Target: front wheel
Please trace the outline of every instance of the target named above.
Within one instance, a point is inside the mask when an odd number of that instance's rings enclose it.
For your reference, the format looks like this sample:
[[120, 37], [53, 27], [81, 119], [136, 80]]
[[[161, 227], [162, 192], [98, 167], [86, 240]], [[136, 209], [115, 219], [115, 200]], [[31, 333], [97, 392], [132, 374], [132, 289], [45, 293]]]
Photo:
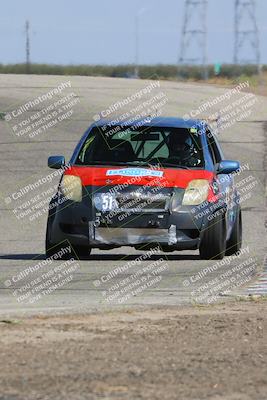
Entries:
[[220, 214], [212, 219], [209, 223], [208, 227], [205, 230], [203, 236], [201, 240], [199, 251], [200, 251], [200, 259], [223, 259], [226, 249], [226, 232], [225, 219], [224, 215]]
[[59, 244], [53, 245], [48, 242], [46, 242], [46, 258], [52, 258], [55, 260], [67, 260], [73, 258], [77, 260], [87, 259], [90, 255], [91, 251], [91, 249], [86, 247], [80, 246], [75, 246], [70, 244], [66, 241], [63, 242]]
[[51, 234], [51, 226], [52, 220], [51, 222], [51, 217], [48, 217], [47, 224], [46, 234], [45, 249], [45, 254], [46, 258], [51, 258], [55, 260], [68, 259], [70, 259], [72, 255], [71, 253], [72, 253], [71, 247], [67, 241], [63, 241], [62, 243], [55, 244], [51, 243], [51, 238], [50, 240]]
[[90, 256], [91, 250], [91, 248], [84, 246], [82, 246], [72, 245], [72, 253], [74, 258], [78, 260], [81, 259], [86, 259]]
[[56, 260], [64, 259], [65, 260], [72, 258], [78, 259], [85, 259], [89, 257], [91, 252], [91, 248], [85, 246], [75, 245], [71, 245], [69, 241], [67, 240], [60, 243], [55, 244], [51, 243], [52, 216], [48, 216], [46, 233], [45, 250], [46, 258], [52, 258]]
[[239, 207], [236, 213], [235, 220], [231, 233], [230, 237], [227, 242], [227, 247], [226, 254], [227, 256], [234, 255], [241, 249], [242, 243], [242, 215], [241, 210]]
[[46, 259], [49, 258], [56, 260], [67, 260], [71, 258], [72, 256], [72, 250], [70, 245], [68, 241], [66, 240], [56, 244], [51, 242], [51, 234], [53, 218], [51, 215], [48, 215], [46, 231], [45, 250], [45, 255]]

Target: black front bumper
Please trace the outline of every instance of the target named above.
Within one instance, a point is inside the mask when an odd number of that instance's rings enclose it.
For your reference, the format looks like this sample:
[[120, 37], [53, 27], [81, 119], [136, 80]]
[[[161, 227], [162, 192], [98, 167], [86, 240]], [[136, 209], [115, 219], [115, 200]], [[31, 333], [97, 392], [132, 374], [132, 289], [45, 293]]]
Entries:
[[[128, 211], [121, 207], [114, 213], [103, 212], [95, 205], [94, 200], [95, 193], [99, 193], [99, 188], [88, 187], [81, 203], [75, 203], [71, 201], [60, 202], [57, 198], [52, 199], [50, 215], [51, 233], [50, 241], [54, 244], [67, 240], [74, 245], [102, 248], [109, 248], [123, 246], [137, 246], [143, 244], [159, 244], [163, 246], [179, 250], [192, 249], [198, 249], [202, 233], [207, 226], [209, 212], [205, 212], [205, 207], [201, 212], [196, 213], [196, 206], [182, 206], [183, 189], [175, 189], [175, 207], [171, 207], [174, 189], [170, 188], [160, 188], [161, 195], [166, 199], [165, 206], [162, 206], [162, 200], [152, 203], [140, 210], [134, 209]], [[136, 193], [136, 187], [128, 187], [123, 194]], [[146, 196], [150, 197], [152, 188], [146, 188]], [[103, 187], [101, 191], [109, 191], [110, 187]]]
[[67, 239], [72, 244], [99, 248], [123, 246], [135, 246], [139, 244], [156, 243], [165, 246], [170, 246], [178, 250], [193, 249], [197, 249], [201, 238], [201, 233], [207, 224], [207, 218], [203, 217], [197, 219], [191, 211], [189, 206], [181, 206], [179, 211], [165, 214], [152, 213], [148, 214], [131, 214], [132, 218], [120, 226], [116, 226], [102, 222], [99, 216], [92, 217], [88, 216], [88, 208], [82, 204], [68, 202], [70, 203], [58, 206], [53, 216], [51, 224], [51, 243], [59, 243]]

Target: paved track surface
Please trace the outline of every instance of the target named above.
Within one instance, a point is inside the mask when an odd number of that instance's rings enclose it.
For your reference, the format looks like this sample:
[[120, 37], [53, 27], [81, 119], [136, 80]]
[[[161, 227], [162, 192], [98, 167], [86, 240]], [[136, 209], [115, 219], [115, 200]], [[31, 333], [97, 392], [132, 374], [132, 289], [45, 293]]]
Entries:
[[[9, 112], [46, 93], [69, 79], [72, 86], [50, 101], [35, 106], [28, 111], [23, 111], [22, 115], [9, 121], [0, 121], [1, 155], [0, 159], [1, 175], [1, 244], [0, 267], [0, 314], [40, 313], [75, 312], [102, 309], [109, 309], [117, 304], [115, 300], [106, 301], [118, 288], [124, 286], [123, 279], [133, 279], [133, 274], [147, 266], [153, 261], [161, 262], [163, 256], [166, 260], [158, 282], [118, 305], [120, 307], [128, 307], [148, 305], [179, 305], [195, 301], [196, 293], [199, 295], [213, 285], [212, 280], [217, 278], [221, 279], [221, 274], [236, 267], [250, 257], [256, 257], [256, 264], [249, 274], [252, 285], [256, 272], [261, 271], [266, 251], [265, 204], [265, 173], [264, 169], [265, 141], [264, 125], [266, 118], [267, 99], [263, 97], [258, 97], [250, 115], [222, 132], [219, 138], [227, 158], [240, 160], [242, 165], [248, 164], [250, 169], [243, 172], [237, 179], [239, 181], [251, 175], [256, 183], [249, 196], [242, 204], [243, 212], [244, 249], [249, 245], [249, 253], [245, 252], [240, 258], [232, 259], [227, 258], [229, 265], [221, 265], [212, 272], [202, 274], [201, 279], [196, 282], [196, 276], [206, 268], [214, 265], [216, 261], [200, 261], [196, 251], [177, 252], [165, 254], [161, 253], [130, 267], [127, 271], [114, 277], [107, 283], [101, 283], [109, 272], [129, 261], [133, 261], [144, 253], [127, 247], [108, 251], [93, 250], [90, 260], [79, 261], [77, 269], [71, 274], [72, 279], [53, 292], [30, 304], [18, 299], [18, 292], [14, 294], [14, 290], [28, 283], [45, 271], [45, 267], [35, 274], [29, 274], [26, 279], [10, 284], [13, 277], [44, 260], [44, 247], [46, 220], [45, 212], [31, 221], [28, 216], [18, 219], [16, 208], [21, 207], [28, 198], [34, 205], [34, 197], [48, 189], [52, 184], [43, 184], [40, 190], [33, 190], [26, 196], [13, 200], [12, 194], [21, 192], [21, 188], [38, 181], [52, 172], [47, 167], [47, 157], [52, 154], [64, 154], [67, 160], [81, 135], [97, 114], [119, 100], [123, 99], [148, 85], [148, 81], [103, 78], [46, 76], [29, 76], [1, 75], [0, 80], [0, 112]], [[167, 99], [162, 111], [163, 115], [182, 116], [205, 102], [225, 93], [226, 89], [200, 85], [168, 82], [162, 82], [156, 92], [163, 92]], [[19, 137], [14, 134], [15, 129], [20, 130], [18, 123], [35, 115], [52, 102], [65, 96], [74, 92], [77, 102], [69, 119], [58, 123], [53, 127], [31, 138], [25, 134]], [[213, 112], [231, 103], [231, 100], [220, 103], [212, 108]], [[217, 300], [227, 298], [220, 295]], [[60, 264], [55, 262], [51, 268]], [[144, 98], [151, 98], [151, 93]], [[53, 182], [59, 181], [57, 176]]]

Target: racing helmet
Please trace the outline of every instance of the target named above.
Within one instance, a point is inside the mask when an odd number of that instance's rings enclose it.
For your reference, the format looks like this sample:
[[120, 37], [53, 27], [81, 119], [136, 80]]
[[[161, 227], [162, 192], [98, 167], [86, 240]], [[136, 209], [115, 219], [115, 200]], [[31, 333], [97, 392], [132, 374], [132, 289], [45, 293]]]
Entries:
[[177, 157], [182, 159], [186, 159], [191, 156], [194, 152], [194, 145], [192, 139], [190, 135], [187, 131], [179, 133], [175, 132], [172, 132], [169, 137], [169, 146], [170, 156], [173, 157]]

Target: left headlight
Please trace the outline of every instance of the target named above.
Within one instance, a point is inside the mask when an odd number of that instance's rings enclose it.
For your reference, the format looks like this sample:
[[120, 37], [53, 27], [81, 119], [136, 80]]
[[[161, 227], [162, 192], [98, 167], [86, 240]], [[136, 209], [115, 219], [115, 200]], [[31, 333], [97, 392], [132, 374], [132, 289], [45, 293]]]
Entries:
[[81, 202], [82, 200], [82, 185], [80, 177], [72, 175], [64, 175], [61, 182], [59, 189], [62, 194], [66, 199], [71, 200], [77, 202]]
[[197, 180], [192, 180], [188, 185], [185, 191], [182, 203], [182, 205], [198, 205], [207, 200], [208, 195], [209, 191], [209, 182], [208, 180], [200, 179], [195, 179]]

